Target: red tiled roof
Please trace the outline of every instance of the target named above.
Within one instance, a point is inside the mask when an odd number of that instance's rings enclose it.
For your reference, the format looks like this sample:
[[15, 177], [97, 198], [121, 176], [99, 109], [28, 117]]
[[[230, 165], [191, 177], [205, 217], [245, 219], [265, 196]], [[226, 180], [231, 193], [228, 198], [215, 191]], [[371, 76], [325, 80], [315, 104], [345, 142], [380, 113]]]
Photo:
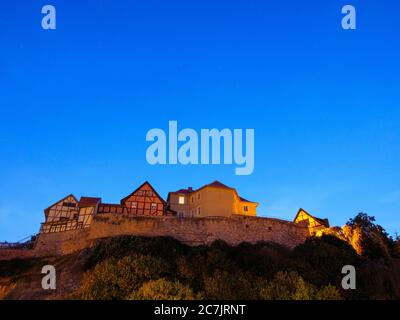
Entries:
[[224, 188], [229, 189], [233, 189], [234, 188], [229, 187], [222, 183], [216, 180], [216, 181], [213, 182], [203, 187], [209, 186], [211, 187]]
[[190, 194], [190, 193], [199, 191], [207, 187], [211, 187], [225, 189], [233, 190], [237, 195], [239, 197], [240, 201], [253, 203], [257, 203], [246, 199], [239, 196], [236, 189], [228, 186], [216, 180], [214, 182], [207, 184], [203, 186], [196, 190], [186, 189], [181, 189], [177, 191], [173, 192], [170, 192], [168, 195], [167, 201], [169, 201], [170, 194], [173, 193]]
[[245, 202], [253, 202], [246, 199], [239, 196], [240, 200], [240, 201]]
[[181, 189], [179, 190], [174, 192], [174, 193], [189, 194], [194, 192], [194, 190], [190, 189]]
[[81, 197], [78, 204], [79, 207], [83, 207], [92, 206], [96, 205], [101, 202], [101, 198], [93, 197]]
[[131, 196], [135, 194], [136, 191], [140, 190], [143, 186], [147, 184], [158, 198], [159, 198], [162, 203], [164, 204], [166, 203], [164, 199], [162, 198], [148, 181], [146, 181], [131, 193], [127, 196], [122, 199], [121, 199], [120, 203], [123, 204], [124, 204], [126, 200], [130, 198]]

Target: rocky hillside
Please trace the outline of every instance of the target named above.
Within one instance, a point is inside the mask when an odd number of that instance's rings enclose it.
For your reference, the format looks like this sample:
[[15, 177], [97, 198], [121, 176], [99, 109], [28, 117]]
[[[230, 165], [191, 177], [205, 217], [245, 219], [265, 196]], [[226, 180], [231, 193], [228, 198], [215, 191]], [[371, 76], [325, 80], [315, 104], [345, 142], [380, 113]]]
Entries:
[[[93, 248], [80, 251], [70, 255], [57, 257], [14, 259], [0, 262], [0, 299], [7, 299], [307, 299], [400, 299], [400, 260], [396, 255], [398, 243], [383, 250], [373, 251], [374, 245], [362, 254], [358, 254], [349, 243], [334, 235], [323, 235], [308, 240], [292, 250], [273, 243], [263, 242], [253, 245], [244, 243], [237, 246], [231, 246], [221, 241], [216, 241], [209, 246], [190, 247], [168, 237], [134, 237], [128, 236], [111, 238], [100, 240]], [[344, 291], [341, 287], [342, 275], [341, 270], [344, 265], [354, 265], [357, 271], [357, 290]], [[41, 285], [42, 277], [41, 270], [44, 265], [52, 265], [56, 268], [57, 277], [56, 290], [43, 290]]]

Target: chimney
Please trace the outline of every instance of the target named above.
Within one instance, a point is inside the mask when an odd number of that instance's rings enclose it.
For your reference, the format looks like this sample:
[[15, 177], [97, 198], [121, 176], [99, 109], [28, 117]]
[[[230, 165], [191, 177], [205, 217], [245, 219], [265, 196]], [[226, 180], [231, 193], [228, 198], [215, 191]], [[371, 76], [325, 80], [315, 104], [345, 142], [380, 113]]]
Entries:
[[193, 188], [192, 187], [188, 187], [188, 189], [189, 191], [193, 191]]

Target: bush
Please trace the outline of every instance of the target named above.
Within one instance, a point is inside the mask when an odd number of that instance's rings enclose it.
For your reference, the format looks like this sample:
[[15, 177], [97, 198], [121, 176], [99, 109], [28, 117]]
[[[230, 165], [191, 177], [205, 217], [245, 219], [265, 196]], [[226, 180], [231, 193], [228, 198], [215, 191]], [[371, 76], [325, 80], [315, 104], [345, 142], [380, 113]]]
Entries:
[[200, 295], [195, 295], [190, 287], [182, 284], [178, 281], [169, 281], [163, 278], [160, 279], [148, 281], [141, 286], [137, 292], [135, 292], [129, 296], [129, 300], [191, 300], [200, 299]]
[[258, 293], [253, 286], [257, 282], [255, 278], [248, 274], [238, 271], [232, 273], [225, 271], [217, 270], [210, 276], [205, 275], [203, 281], [204, 294], [205, 299], [230, 300], [250, 300], [258, 298]]
[[115, 258], [119, 259], [125, 256], [132, 255], [148, 255], [161, 258], [172, 266], [174, 263], [177, 256], [185, 254], [191, 249], [177, 240], [170, 237], [147, 237], [125, 236], [121, 236], [117, 237], [100, 240], [93, 249], [88, 249], [88, 260], [86, 264], [86, 269], [90, 269], [98, 263], [110, 258]]
[[292, 260], [290, 261], [292, 269], [296, 271], [307, 281], [318, 287], [325, 286], [329, 284], [333, 284], [337, 286], [341, 286], [341, 281], [343, 276], [341, 272], [343, 266], [348, 265], [358, 266], [361, 263], [360, 259], [355, 251], [347, 242], [343, 241], [332, 235], [325, 235], [321, 237], [314, 237], [307, 239], [305, 243], [300, 245], [295, 248], [292, 254]]
[[265, 286], [260, 290], [260, 298], [264, 300], [311, 300], [315, 296], [316, 288], [312, 285], [306, 282], [295, 272], [278, 272], [274, 277], [273, 281], [267, 282]]
[[326, 286], [320, 289], [307, 282], [295, 272], [278, 272], [272, 281], [266, 283], [264, 287], [261, 288], [260, 293], [260, 298], [266, 300], [341, 300], [342, 298], [338, 289], [331, 285]]
[[316, 292], [315, 299], [318, 300], [343, 300], [343, 298], [339, 290], [335, 287], [329, 284], [318, 291]]
[[146, 281], [164, 276], [168, 267], [164, 261], [150, 256], [140, 255], [128, 256], [118, 260], [114, 259], [108, 259], [98, 264], [91, 270], [85, 273], [82, 280], [80, 288], [77, 293], [73, 298], [92, 300], [102, 300], [123, 299], [136, 290]]

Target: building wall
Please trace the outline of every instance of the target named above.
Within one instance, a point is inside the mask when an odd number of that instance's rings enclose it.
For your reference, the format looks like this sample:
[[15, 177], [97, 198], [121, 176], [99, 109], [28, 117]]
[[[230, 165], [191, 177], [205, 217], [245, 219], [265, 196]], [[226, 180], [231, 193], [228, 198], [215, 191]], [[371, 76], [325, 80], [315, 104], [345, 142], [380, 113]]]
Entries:
[[[241, 215], [254, 216], [256, 216], [256, 209], [258, 204], [253, 202], [245, 202], [241, 201], [236, 195], [234, 197], [235, 201], [233, 205], [233, 213]], [[247, 207], [247, 211], [245, 211], [245, 206]]]
[[218, 217], [191, 218], [181, 219], [174, 217], [143, 217], [115, 214], [101, 214], [94, 216], [91, 226], [87, 229], [49, 234], [40, 234], [35, 249], [35, 254], [39, 256], [57, 254], [67, 254], [91, 246], [97, 239], [124, 235], [147, 236], [170, 236], [184, 243], [191, 245], [207, 245], [218, 239], [223, 240], [232, 245], [237, 245], [242, 242], [255, 243], [259, 241], [272, 241], [292, 248], [304, 242], [309, 233], [308, 229], [303, 225], [277, 219], [262, 218], [242, 216]]
[[43, 233], [39, 234], [37, 240], [34, 251], [36, 256], [47, 256], [68, 254], [85, 248], [89, 246], [87, 239], [90, 226], [89, 228], [52, 233]]
[[[211, 187], [206, 187], [189, 194], [183, 194], [171, 193], [170, 195], [169, 202], [171, 209], [176, 211], [177, 213], [182, 212], [184, 217], [193, 217], [222, 216], [228, 217], [234, 214], [256, 216], [256, 211], [257, 203], [245, 202], [241, 201], [232, 189], [217, 188]], [[186, 203], [182, 204], [179, 204], [179, 197], [184, 197]], [[247, 211], [243, 210], [245, 205], [247, 207]]]
[[[170, 193], [169, 198], [169, 204], [171, 209], [177, 212], [178, 216], [182, 215], [184, 217], [190, 217], [190, 208], [189, 203], [190, 195], [186, 194]], [[179, 200], [180, 196], [184, 198], [184, 204], [179, 204]]]
[[210, 187], [206, 187], [190, 195], [190, 210], [194, 213], [193, 217], [218, 216], [223, 216], [227, 217], [232, 215], [233, 211], [233, 202], [234, 204], [233, 194], [232, 190], [228, 189], [216, 188]]

